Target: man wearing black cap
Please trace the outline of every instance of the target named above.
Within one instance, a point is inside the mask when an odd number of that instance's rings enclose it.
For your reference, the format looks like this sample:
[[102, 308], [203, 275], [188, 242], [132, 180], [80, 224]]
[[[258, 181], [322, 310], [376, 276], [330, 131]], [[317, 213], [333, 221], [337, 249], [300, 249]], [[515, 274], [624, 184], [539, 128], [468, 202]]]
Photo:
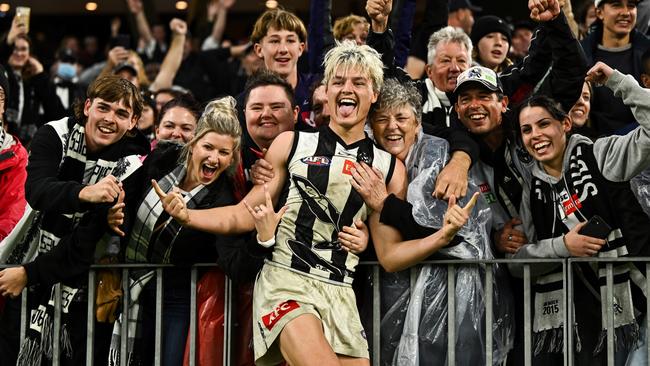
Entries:
[[509, 57], [515, 64], [522, 60], [527, 55], [535, 29], [535, 24], [530, 21], [524, 20], [515, 23], [512, 35], [512, 42]]
[[482, 11], [482, 7], [475, 6], [468, 0], [450, 0], [449, 4], [448, 25], [454, 27], [463, 29], [466, 34], [470, 35], [474, 22], [474, 14]]
[[138, 87], [139, 87], [138, 75], [137, 70], [133, 64], [128, 61], [124, 61], [117, 64], [113, 69], [113, 74], [118, 76], [129, 81]]
[[492, 226], [495, 231], [495, 245], [499, 252], [514, 253], [519, 246], [526, 243], [523, 233], [512, 227], [520, 223], [518, 217], [522, 187], [525, 177], [521, 175], [529, 171], [532, 160], [525, 151], [507, 136], [504, 124], [509, 98], [505, 95], [499, 78], [493, 70], [480, 66], [474, 66], [460, 74], [453, 94], [455, 109], [461, 122], [475, 138], [481, 149], [480, 159], [475, 165], [475, 176], [480, 184], [482, 194], [490, 206], [492, 213]]
[[[595, 0], [597, 20], [592, 27], [591, 33], [581, 42], [590, 66], [601, 61], [624, 74], [631, 74], [640, 82], [643, 69], [642, 60], [642, 55], [650, 46], [650, 39], [634, 29], [636, 22], [638, 0]], [[590, 118], [593, 126], [599, 135], [608, 135], [620, 133], [629, 129], [625, 127], [631, 123], [636, 123], [630, 109], [624, 105], [622, 99], [614, 96], [612, 91], [605, 87], [595, 87], [592, 96], [592, 106]]]

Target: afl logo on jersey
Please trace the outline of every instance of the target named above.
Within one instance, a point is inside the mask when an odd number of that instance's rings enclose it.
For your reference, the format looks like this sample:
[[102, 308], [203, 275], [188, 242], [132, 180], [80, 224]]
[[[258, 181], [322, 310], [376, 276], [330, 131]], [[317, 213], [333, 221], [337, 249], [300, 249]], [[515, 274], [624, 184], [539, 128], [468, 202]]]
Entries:
[[305, 157], [301, 159], [302, 162], [308, 165], [315, 166], [321, 166], [325, 167], [330, 166], [331, 162], [329, 158], [321, 156], [308, 156], [310, 157]]

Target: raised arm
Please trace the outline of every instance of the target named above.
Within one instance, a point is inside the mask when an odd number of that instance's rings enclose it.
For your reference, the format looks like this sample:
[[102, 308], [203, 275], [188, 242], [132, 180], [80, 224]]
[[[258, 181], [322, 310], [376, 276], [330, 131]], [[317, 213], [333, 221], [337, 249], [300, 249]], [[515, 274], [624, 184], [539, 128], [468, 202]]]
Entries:
[[414, 79], [419, 79], [424, 75], [425, 67], [428, 62], [427, 58], [428, 50], [428, 44], [430, 36], [438, 30], [446, 26], [448, 21], [448, 0], [427, 0], [424, 17], [420, 25], [420, 29], [413, 38], [409, 56], [405, 68], [409, 75]]
[[[435, 233], [424, 238], [406, 241], [402, 241], [402, 237], [398, 230], [379, 221], [380, 213], [375, 211], [370, 215], [369, 224], [378, 259], [383, 268], [389, 272], [400, 271], [418, 263], [449, 244], [459, 230], [467, 221], [470, 213], [478, 198], [477, 192], [463, 209], [456, 204], [455, 196], [450, 198], [448, 211], [445, 215], [443, 227]], [[403, 198], [406, 185], [406, 173], [403, 165], [399, 161], [395, 167], [395, 171], [392, 178], [387, 187], [389, 193], [393, 193], [399, 198]]]
[[135, 19], [138, 34], [140, 38], [144, 41], [145, 45], [149, 45], [151, 42], [155, 42], [147, 19], [145, 14], [143, 5], [141, 0], [127, 0], [127, 3], [129, 10], [133, 15]]
[[415, 17], [416, 0], [406, 0], [401, 2], [401, 7], [395, 16], [396, 16], [396, 20], [393, 24], [397, 23], [393, 28], [395, 31], [396, 46], [395, 44], [395, 61], [396, 65], [403, 68], [406, 65], [411, 42], [413, 18]]
[[[255, 185], [241, 202], [236, 205], [202, 210], [188, 210], [185, 205], [179, 193], [175, 192], [164, 193], [154, 182], [154, 187], [160, 198], [167, 213], [183, 225], [198, 230], [224, 235], [247, 232], [255, 229], [255, 221], [246, 207], [247, 203], [251, 208], [265, 203], [264, 186]], [[275, 206], [276, 205], [283, 186], [286, 182], [287, 174], [286, 166], [289, 152], [293, 143], [294, 132], [284, 132], [276, 138], [270, 147], [265, 157], [273, 166], [275, 173], [273, 178], [266, 186]]]
[[212, 7], [216, 7], [216, 10], [209, 10], [208, 12], [214, 11], [215, 17], [211, 33], [204, 41], [201, 48], [204, 51], [212, 49], [219, 48], [222, 40], [226, 25], [228, 12], [229, 8], [235, 3], [235, 0], [213, 0], [208, 4], [208, 8]]
[[[561, 12], [554, 20], [544, 23], [542, 27], [545, 40], [541, 43], [531, 43], [531, 55], [521, 69], [523, 81], [533, 84], [537, 83], [541, 73], [546, 73], [548, 58], [550, 56], [552, 67], [548, 76], [540, 87], [539, 92], [551, 96], [560, 103], [565, 110], [570, 110], [578, 99], [581, 93], [584, 81], [583, 77], [588, 69], [587, 61], [582, 48], [570, 29], [566, 16]], [[551, 54], [546, 56], [539, 56], [544, 52]], [[535, 59], [541, 59], [537, 63]]]
[[187, 31], [187, 24], [183, 21], [177, 18], [175, 18], [170, 21], [170, 28], [173, 34], [171, 44], [158, 73], [150, 88], [152, 92], [162, 89], [171, 88], [173, 84], [173, 81], [182, 62], [184, 45]]
[[630, 107], [639, 127], [624, 136], [611, 136], [598, 139], [593, 146], [593, 151], [599, 168], [605, 178], [614, 181], [625, 181], [629, 180], [650, 165], [650, 90], [641, 87], [632, 75], [624, 75], [601, 62], [597, 62], [588, 72], [587, 79], [598, 84], [604, 84], [613, 91], [615, 96], [622, 98], [625, 105]]
[[323, 73], [323, 58], [325, 54], [330, 48], [334, 46], [334, 40], [332, 27], [331, 10], [331, 0], [312, 0], [310, 3], [310, 19], [308, 27], [308, 50], [309, 70], [313, 73]]

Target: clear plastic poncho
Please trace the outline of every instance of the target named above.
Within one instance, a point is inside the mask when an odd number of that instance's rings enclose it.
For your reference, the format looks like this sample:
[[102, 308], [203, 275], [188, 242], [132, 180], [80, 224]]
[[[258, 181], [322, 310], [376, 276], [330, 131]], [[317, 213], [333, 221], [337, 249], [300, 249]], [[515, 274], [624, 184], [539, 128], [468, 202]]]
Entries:
[[[416, 268], [417, 274], [412, 293], [409, 287], [409, 272], [405, 271], [395, 274], [390, 274], [382, 279], [382, 297], [388, 297], [392, 303], [382, 318], [381, 327], [384, 348], [391, 350], [396, 348], [391, 363], [395, 365], [447, 365], [447, 266], [423, 265]], [[484, 289], [485, 265], [456, 265], [456, 308], [456, 365], [485, 365], [485, 314]], [[437, 175], [448, 161], [448, 146], [445, 140], [422, 135], [410, 153], [406, 164], [410, 182], [406, 199], [413, 205], [413, 216], [420, 225], [437, 229], [441, 227], [443, 218], [447, 208], [447, 202], [432, 197]], [[514, 304], [505, 267], [493, 265], [493, 364], [504, 362], [507, 352], [512, 348], [514, 333]], [[442, 249], [437, 254], [454, 259], [493, 259], [490, 245], [491, 215], [487, 202], [480, 197], [467, 224], [457, 233], [463, 240], [460, 244]], [[470, 169], [468, 192], [465, 198], [460, 201], [462, 207], [478, 188]], [[387, 364], [386, 356], [391, 357], [387, 352], [382, 352], [382, 364]]]
[[636, 176], [630, 180], [631, 188], [645, 213], [650, 217], [650, 168], [644, 170]]

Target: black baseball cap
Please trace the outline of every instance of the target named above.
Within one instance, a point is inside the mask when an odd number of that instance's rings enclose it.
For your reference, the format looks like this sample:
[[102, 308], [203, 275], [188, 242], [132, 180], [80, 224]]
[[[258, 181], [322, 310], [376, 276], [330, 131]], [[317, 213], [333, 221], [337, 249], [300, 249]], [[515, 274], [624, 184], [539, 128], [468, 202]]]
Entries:
[[478, 6], [473, 5], [470, 1], [471, 0], [449, 0], [449, 12], [453, 12], [458, 10], [460, 9], [464, 9], [466, 8], [471, 10], [476, 13], [477, 12], [481, 12], [482, 8]]

